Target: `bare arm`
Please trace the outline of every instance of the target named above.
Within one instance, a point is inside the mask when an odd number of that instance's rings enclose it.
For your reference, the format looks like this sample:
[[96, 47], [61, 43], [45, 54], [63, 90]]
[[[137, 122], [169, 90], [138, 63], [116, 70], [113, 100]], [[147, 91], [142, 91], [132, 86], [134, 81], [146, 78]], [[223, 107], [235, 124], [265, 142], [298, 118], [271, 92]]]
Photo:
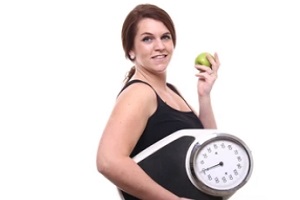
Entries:
[[217, 78], [219, 66], [220, 66], [220, 62], [217, 53], [215, 53], [213, 58], [209, 56], [208, 57], [209, 60], [212, 65], [212, 69], [205, 66], [199, 65], [194, 66], [199, 70], [199, 72], [196, 76], [198, 77], [198, 91], [199, 111], [199, 118], [203, 124], [204, 128], [209, 129], [213, 129], [217, 128], [217, 124], [215, 118], [211, 102], [211, 98], [210, 94], [213, 86]]
[[122, 92], [118, 99], [102, 135], [97, 154], [97, 167], [100, 173], [101, 173], [119, 188], [128, 193], [141, 199], [148, 200], [156, 199], [157, 200], [178, 200], [180, 198], [162, 187], [150, 178], [129, 156], [132, 150], [136, 144], [144, 129], [148, 119], [155, 110], [157, 105], [156, 101], [156, 97], [152, 89], [145, 85], [141, 84], [134, 84]]
[[210, 96], [207, 96], [203, 97], [199, 97], [199, 118], [201, 121], [204, 127], [204, 128], [209, 129], [216, 129], [217, 127], [216, 121], [214, 115], [213, 109], [212, 108]]

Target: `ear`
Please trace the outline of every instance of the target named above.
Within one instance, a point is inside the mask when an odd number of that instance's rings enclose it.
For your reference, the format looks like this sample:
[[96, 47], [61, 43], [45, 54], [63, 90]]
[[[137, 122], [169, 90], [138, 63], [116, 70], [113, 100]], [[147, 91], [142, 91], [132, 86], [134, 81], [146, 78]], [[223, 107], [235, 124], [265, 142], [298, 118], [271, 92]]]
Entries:
[[132, 51], [130, 51], [129, 54], [131, 60], [134, 60], [135, 58], [135, 53]]

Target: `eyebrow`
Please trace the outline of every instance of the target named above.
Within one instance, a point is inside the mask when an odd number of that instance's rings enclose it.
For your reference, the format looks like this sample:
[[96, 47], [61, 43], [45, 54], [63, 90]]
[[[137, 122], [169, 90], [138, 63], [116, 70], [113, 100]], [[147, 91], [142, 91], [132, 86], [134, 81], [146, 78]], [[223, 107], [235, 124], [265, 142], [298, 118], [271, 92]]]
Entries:
[[[154, 34], [147, 32], [145, 32], [141, 34], [141, 36], [146, 35], [152, 35]], [[171, 35], [171, 33], [170, 32], [166, 32], [161, 35]]]

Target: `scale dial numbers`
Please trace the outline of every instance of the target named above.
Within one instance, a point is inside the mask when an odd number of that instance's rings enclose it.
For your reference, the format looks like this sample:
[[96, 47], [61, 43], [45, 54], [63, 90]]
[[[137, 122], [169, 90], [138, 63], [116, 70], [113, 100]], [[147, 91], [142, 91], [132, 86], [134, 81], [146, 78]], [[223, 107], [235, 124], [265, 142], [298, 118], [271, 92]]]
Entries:
[[242, 141], [235, 137], [230, 135], [226, 135], [216, 137], [208, 140], [201, 144], [197, 143], [195, 144], [191, 154], [190, 163], [190, 167], [192, 176], [194, 180], [193, 181], [199, 189], [203, 189], [207, 192], [213, 194], [222, 194], [232, 193], [244, 185], [250, 176], [252, 169], [252, 159], [251, 154], [249, 149]]

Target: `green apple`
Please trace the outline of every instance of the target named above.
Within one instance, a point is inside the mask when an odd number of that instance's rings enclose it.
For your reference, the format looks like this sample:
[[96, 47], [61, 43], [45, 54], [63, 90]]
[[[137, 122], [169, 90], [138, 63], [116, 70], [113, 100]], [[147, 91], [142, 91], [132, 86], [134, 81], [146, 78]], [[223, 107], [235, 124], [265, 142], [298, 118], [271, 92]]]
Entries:
[[204, 52], [200, 54], [196, 57], [195, 62], [195, 64], [202, 65], [209, 67], [211, 67], [211, 64], [207, 58], [207, 56], [208, 54], [213, 57], [212, 55], [206, 52]]

